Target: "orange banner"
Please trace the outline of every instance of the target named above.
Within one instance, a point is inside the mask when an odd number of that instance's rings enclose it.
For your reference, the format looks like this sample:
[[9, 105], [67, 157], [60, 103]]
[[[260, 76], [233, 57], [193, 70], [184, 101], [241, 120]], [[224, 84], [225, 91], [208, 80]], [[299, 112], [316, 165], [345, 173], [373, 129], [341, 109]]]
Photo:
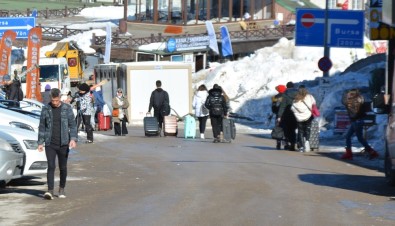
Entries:
[[0, 84], [3, 84], [3, 81], [4, 75], [8, 74], [9, 68], [8, 69], [9, 64], [9, 60], [12, 48], [12, 43], [15, 39], [17, 35], [14, 31], [10, 30], [6, 30], [8, 31], [5, 31], [2, 37], [0, 45]]
[[40, 72], [38, 67], [34, 66], [39, 65], [40, 51], [41, 41], [42, 35], [42, 31], [40, 27], [34, 27], [29, 32], [28, 39], [27, 62], [27, 70], [31, 69], [31, 71], [27, 73], [26, 78], [26, 98], [31, 99], [35, 99], [41, 101], [41, 92], [39, 82]]

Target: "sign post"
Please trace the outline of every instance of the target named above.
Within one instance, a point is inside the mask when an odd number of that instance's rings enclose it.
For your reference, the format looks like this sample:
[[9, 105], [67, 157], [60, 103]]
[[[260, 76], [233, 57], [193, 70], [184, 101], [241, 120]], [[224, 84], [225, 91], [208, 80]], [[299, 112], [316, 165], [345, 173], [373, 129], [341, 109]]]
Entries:
[[[325, 23], [324, 40], [324, 58], [321, 59], [325, 59], [327, 58], [331, 63], [330, 58], [330, 49], [328, 46], [328, 19], [329, 15], [328, 14], [329, 0], [326, 0], [325, 15]], [[332, 65], [333, 64], [331, 64], [328, 70], [324, 70], [320, 69], [323, 71], [323, 77], [329, 77], [329, 70]]]

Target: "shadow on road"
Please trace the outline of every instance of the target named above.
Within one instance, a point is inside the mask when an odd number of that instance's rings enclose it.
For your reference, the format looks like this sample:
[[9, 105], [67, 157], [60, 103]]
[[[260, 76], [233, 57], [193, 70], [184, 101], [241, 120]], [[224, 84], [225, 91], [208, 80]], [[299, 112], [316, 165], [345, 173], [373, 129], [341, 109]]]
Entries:
[[314, 185], [330, 187], [366, 193], [389, 197], [390, 196], [394, 196], [395, 192], [394, 189], [386, 184], [384, 177], [380, 176], [353, 175], [344, 174], [303, 174], [299, 175], [299, 179], [304, 182], [314, 184]]
[[39, 190], [27, 188], [22, 188], [25, 187], [38, 186], [45, 185], [46, 183], [38, 180], [42, 179], [38, 177], [30, 177], [26, 178], [21, 178], [12, 180], [7, 186], [6, 188], [0, 189], [0, 198], [2, 194], [9, 194], [13, 193], [20, 194], [26, 194], [38, 197], [42, 197], [43, 191], [42, 189]]

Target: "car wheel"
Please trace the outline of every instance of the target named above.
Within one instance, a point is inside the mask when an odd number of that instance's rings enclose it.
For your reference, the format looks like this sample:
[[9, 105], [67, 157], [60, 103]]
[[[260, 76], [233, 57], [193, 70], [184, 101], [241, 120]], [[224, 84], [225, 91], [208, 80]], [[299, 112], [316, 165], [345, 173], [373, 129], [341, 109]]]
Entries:
[[389, 155], [388, 151], [386, 151], [385, 158], [385, 167], [384, 165], [386, 179], [388, 184], [392, 186], [395, 186], [395, 170], [392, 169], [392, 164], [391, 159]]

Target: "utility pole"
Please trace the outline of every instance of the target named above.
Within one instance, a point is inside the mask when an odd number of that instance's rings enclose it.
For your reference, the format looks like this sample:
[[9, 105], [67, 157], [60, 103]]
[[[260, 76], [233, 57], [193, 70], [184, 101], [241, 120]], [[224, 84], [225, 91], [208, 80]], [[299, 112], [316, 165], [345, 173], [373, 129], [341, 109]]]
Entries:
[[[325, 15], [325, 19], [324, 42], [324, 57], [330, 58], [330, 48], [328, 46], [328, 23], [329, 11], [328, 13], [329, 7], [329, 0], [326, 0]], [[329, 70], [327, 71], [323, 71], [323, 77], [329, 77]]]

